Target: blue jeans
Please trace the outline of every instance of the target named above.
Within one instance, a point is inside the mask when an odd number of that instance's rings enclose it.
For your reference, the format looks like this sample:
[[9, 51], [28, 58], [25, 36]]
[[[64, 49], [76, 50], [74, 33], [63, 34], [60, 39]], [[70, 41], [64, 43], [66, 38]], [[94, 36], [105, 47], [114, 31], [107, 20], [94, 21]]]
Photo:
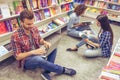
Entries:
[[[82, 39], [76, 46], [78, 48], [85, 44], [87, 44], [84, 40], [83, 36]], [[91, 41], [97, 43], [98, 43], [98, 40], [94, 37], [87, 37], [86, 35], [86, 39], [87, 38]]]
[[80, 38], [79, 33], [85, 30], [91, 30], [89, 26], [82, 26], [80, 27], [74, 28], [70, 30], [67, 31], [67, 34], [70, 36]]
[[47, 71], [52, 72], [58, 73], [59, 74], [63, 73], [63, 67], [60, 66], [55, 64], [54, 63], [56, 57], [57, 49], [55, 49], [49, 56], [48, 54], [47, 60], [38, 55], [34, 55], [26, 58], [24, 66], [25, 69], [29, 69], [42, 68]]

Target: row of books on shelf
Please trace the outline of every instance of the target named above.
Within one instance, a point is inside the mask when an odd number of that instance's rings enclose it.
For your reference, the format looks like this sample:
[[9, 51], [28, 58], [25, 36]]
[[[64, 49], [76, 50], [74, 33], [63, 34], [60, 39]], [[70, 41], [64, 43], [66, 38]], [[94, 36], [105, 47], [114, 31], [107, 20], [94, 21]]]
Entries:
[[41, 10], [34, 11], [35, 19], [35, 21], [44, 20], [42, 19], [48, 18], [61, 13], [60, 11], [64, 12], [69, 11], [74, 9], [73, 3], [69, 3], [61, 6], [61, 11], [60, 8], [58, 6], [54, 7], [52, 7]]
[[51, 17], [60, 13], [58, 10], [58, 9], [51, 7], [52, 8], [48, 8], [41, 10], [39, 10], [34, 12], [35, 20], [36, 21], [43, 20], [43, 19]]
[[118, 10], [119, 12], [120, 8], [120, 5], [111, 3], [108, 4], [108, 3], [100, 1], [95, 1], [93, 4], [93, 6], [103, 8], [107, 9]]
[[0, 34], [5, 34], [3, 33], [11, 32], [17, 29], [18, 29], [19, 25], [20, 27], [20, 22], [19, 18], [14, 18], [10, 19], [3, 21], [0, 22]]
[[99, 0], [102, 1], [106, 1], [111, 2], [109, 1], [113, 2], [120, 3], [120, 0]]
[[109, 2], [116, 3], [120, 3], [120, 0], [74, 0], [74, 2], [82, 4], [81, 3], [91, 4], [89, 5], [91, 5], [95, 3], [96, 2], [106, 2], [104, 3], [108, 2], [109, 4]]
[[[15, 18], [8, 19], [3, 21], [0, 21], [0, 34], [5, 34], [3, 33], [11, 32], [17, 29], [20, 25], [20, 21], [19, 17], [15, 17]], [[51, 7], [49, 8], [48, 8], [40, 10], [34, 11], [35, 22], [36, 21], [38, 21], [49, 18], [50, 17], [54, 16], [58, 14], [60, 14], [60, 9], [58, 9], [59, 7]], [[61, 8], [63, 12], [71, 10], [73, 10], [74, 6], [73, 8], [73, 3], [68, 3], [70, 4], [66, 4], [62, 6], [61, 7], [63, 8]]]
[[67, 21], [68, 23], [69, 17], [70, 16], [65, 16], [65, 17], [54, 19], [50, 22], [41, 26], [39, 29], [40, 34], [41, 36], [45, 34], [43, 33], [46, 33], [50, 31], [55, 29], [56, 28], [60, 27], [60, 25], [64, 25]]
[[116, 14], [110, 13], [109, 12], [109, 11], [102, 9], [92, 8], [88, 7], [86, 11], [86, 14], [90, 14], [92, 17], [92, 15], [95, 16], [96, 14], [96, 16], [100, 14], [103, 14], [113, 18], [119, 18], [120, 16]]
[[23, 0], [24, 7], [28, 9], [33, 9], [31, 10], [43, 8], [49, 6], [61, 4], [68, 2], [72, 2], [74, 0]]
[[[82, 3], [96, 7], [98, 7], [102, 8], [115, 10], [120, 11], [120, 4], [116, 4], [104, 2], [105, 0], [104, 1], [100, 0], [76, 0], [76, 2], [81, 4]], [[116, 1], [114, 1], [114, 2], [119, 3], [120, 3], [120, 2]], [[112, 1], [113, 2], [113, 0], [109, 0], [109, 2]]]
[[56, 10], [57, 9], [59, 8], [56, 8], [56, 6], [59, 7], [58, 4], [60, 4], [64, 2], [65, 3], [67, 3], [61, 6], [62, 10], [64, 8], [66, 8], [66, 11], [69, 9], [73, 8], [73, 4], [68, 5], [70, 4], [66, 2], [72, 2], [72, 0], [23, 0], [21, 1], [13, 1], [12, 3], [8, 3], [4, 2], [5, 3], [0, 3], [0, 18], [4, 18], [9, 17], [12, 15], [19, 14], [22, 10], [27, 9], [31, 10], [42, 9], [45, 7], [50, 7], [51, 6], [53, 7], [49, 9], [51, 9], [52, 12], [53, 10], [53, 14]]
[[13, 1], [12, 5], [11, 3], [0, 3], [0, 18], [4, 18], [9, 17], [12, 15], [18, 14], [23, 10], [24, 10], [23, 6], [22, 1]]
[[113, 54], [110, 59], [108, 63], [109, 64], [104, 67], [100, 76], [100, 79], [109, 80], [120, 80], [120, 40], [119, 40], [117, 45], [116, 46]]

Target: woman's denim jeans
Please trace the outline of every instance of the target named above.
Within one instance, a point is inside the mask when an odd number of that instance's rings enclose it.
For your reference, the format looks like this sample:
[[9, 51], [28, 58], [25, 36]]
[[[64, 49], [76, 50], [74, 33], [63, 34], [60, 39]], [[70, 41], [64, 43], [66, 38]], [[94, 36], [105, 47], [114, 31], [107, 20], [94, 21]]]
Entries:
[[[83, 37], [82, 40], [75, 46], [78, 48], [87, 43], [83, 40], [85, 39]], [[94, 37], [86, 37], [91, 41], [97, 43], [98, 43], [98, 39], [97, 39]]]
[[27, 58], [26, 58], [24, 66], [25, 69], [29, 69], [42, 68], [47, 71], [51, 72], [55, 72], [59, 74], [63, 73], [63, 67], [60, 66], [55, 64], [54, 63], [56, 57], [57, 49], [55, 49], [47, 58], [47, 60], [38, 55], [34, 55]]
[[85, 30], [91, 30], [90, 27], [91, 26], [83, 26], [75, 28], [74, 28], [70, 30], [67, 31], [67, 34], [70, 36], [80, 38], [79, 33]]

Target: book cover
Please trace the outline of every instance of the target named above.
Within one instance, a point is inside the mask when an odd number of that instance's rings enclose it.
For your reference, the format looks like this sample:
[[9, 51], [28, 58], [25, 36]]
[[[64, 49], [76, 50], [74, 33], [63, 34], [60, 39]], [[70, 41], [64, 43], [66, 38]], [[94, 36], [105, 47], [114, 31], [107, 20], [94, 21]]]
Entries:
[[22, 1], [13, 1], [13, 3], [15, 11], [16, 14], [20, 14], [20, 12], [24, 10], [23, 6]]
[[99, 78], [101, 80], [119, 80], [119, 78], [120, 80], [119, 75], [116, 75], [108, 72], [102, 71], [102, 72]]
[[58, 26], [56, 23], [52, 22], [52, 24], [53, 28], [59, 27]]
[[48, 6], [51, 6], [52, 4], [52, 0], [48, 0]]
[[11, 16], [16, 14], [15, 13], [14, 7], [12, 3], [8, 3], [9, 11], [10, 9], [10, 14]]
[[44, 13], [46, 18], [50, 17], [51, 15], [49, 8], [48, 9], [44, 9]]
[[65, 23], [66, 21], [64, 17], [60, 17], [62, 18], [57, 18], [60, 20]]
[[39, 12], [40, 18], [41, 20], [45, 19], [45, 15], [43, 10], [40, 10]]
[[61, 4], [62, 2], [62, 0], [58, 0], [58, 4]]
[[114, 55], [120, 57], [120, 52], [115, 52]]
[[38, 0], [32, 0], [33, 5], [33, 9], [37, 9], [38, 7]]
[[36, 21], [42, 20], [41, 19], [38, 11], [36, 11], [34, 12], [35, 20]]
[[69, 11], [70, 9], [70, 8], [69, 4], [65, 4], [66, 11]]
[[42, 7], [41, 2], [41, 0], [37, 0], [38, 8], [40, 9]]
[[0, 57], [9, 52], [4, 46], [0, 46]]
[[50, 10], [51, 16], [53, 16], [57, 14], [57, 9], [55, 7], [51, 7]]
[[2, 22], [4, 21], [0, 22], [0, 34], [4, 34], [4, 33], [8, 32], [6, 26], [4, 22]]
[[10, 21], [11, 20], [5, 20], [4, 22], [6, 26], [8, 32], [11, 32], [12, 31], [12, 27]]
[[3, 46], [9, 51], [12, 50], [11, 43], [8, 43]]
[[18, 23], [17, 18], [14, 18], [10, 20], [11, 26], [12, 24], [12, 29], [13, 31], [18, 29], [19, 28], [19, 24]]
[[49, 29], [53, 29], [57, 27], [58, 25], [56, 23], [52, 22], [51, 21], [48, 25]]
[[55, 20], [51, 20], [58, 25], [60, 25], [64, 24], [64, 22], [58, 19], [53, 19]]
[[47, 0], [40, 0], [42, 7], [47, 7], [48, 5], [48, 4]]
[[52, 5], [53, 5], [57, 4], [57, 0], [50, 0], [52, 1]]
[[114, 58], [115, 59], [111, 59], [108, 65], [103, 68], [103, 70], [111, 73], [120, 75], [120, 62], [118, 62], [118, 60]]
[[66, 11], [66, 6], [65, 5], [61, 5], [61, 11], [64, 12]]
[[69, 6], [70, 10], [74, 9], [74, 7], [73, 3], [70, 3]]
[[33, 2], [33, 0], [29, 0], [30, 6], [32, 10], [34, 9]]
[[4, 3], [0, 3], [0, 8], [2, 15], [3, 18], [10, 17], [10, 11], [8, 5], [9, 4]]
[[31, 8], [29, 0], [22, 0], [23, 7], [29, 10], [33, 9]]

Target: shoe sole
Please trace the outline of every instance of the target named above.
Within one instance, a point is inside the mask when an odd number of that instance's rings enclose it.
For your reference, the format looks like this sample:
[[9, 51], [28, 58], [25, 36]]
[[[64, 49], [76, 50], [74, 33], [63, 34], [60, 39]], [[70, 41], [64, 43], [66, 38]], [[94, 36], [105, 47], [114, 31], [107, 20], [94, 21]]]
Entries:
[[45, 78], [44, 75], [41, 74], [41, 77], [45, 80], [49, 80]]

